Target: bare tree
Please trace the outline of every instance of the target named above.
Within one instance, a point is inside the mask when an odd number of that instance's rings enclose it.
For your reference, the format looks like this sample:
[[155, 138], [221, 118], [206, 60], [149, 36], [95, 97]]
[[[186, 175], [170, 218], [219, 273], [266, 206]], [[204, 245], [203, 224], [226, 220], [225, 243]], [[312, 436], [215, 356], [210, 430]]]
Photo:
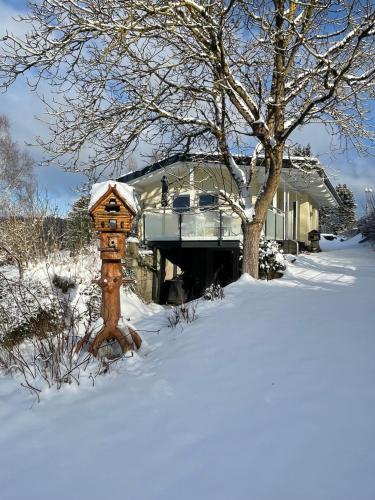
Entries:
[[20, 199], [12, 200], [1, 200], [0, 231], [0, 265], [3, 260], [8, 261], [14, 261], [18, 266], [21, 276], [23, 271], [30, 262], [34, 262], [41, 259], [45, 259], [54, 252], [60, 251], [63, 246], [63, 240], [65, 228], [65, 221], [59, 216], [58, 209], [50, 205], [48, 199], [40, 197], [36, 191], [28, 196], [25, 202], [20, 203]]
[[7, 203], [12, 203], [16, 201], [18, 203], [27, 202], [34, 191], [36, 186], [33, 168], [33, 161], [28, 152], [24, 150], [12, 139], [9, 122], [6, 116], [0, 114], [0, 196], [3, 216]]
[[[44, 0], [30, 4], [30, 14], [25, 17], [31, 29], [22, 39], [8, 33], [3, 40], [0, 59], [0, 78], [5, 89], [21, 74], [28, 73], [34, 89], [48, 79], [57, 95], [47, 103], [52, 135], [44, 145], [54, 159], [70, 162], [74, 169], [116, 169], [141, 141], [152, 143], [162, 152], [197, 150], [219, 151], [238, 189], [239, 203], [232, 203], [232, 207], [241, 218], [244, 237], [243, 271], [258, 277], [259, 239], [268, 208], [279, 184], [284, 154], [293, 131], [299, 126], [312, 123], [322, 123], [359, 149], [369, 149], [375, 135], [367, 125], [370, 106], [374, 96], [375, 56], [374, 38], [375, 14], [373, 0], [272, 0], [172, 0], [81, 0]], [[266, 167], [266, 179], [259, 193], [252, 193], [250, 188], [257, 157], [263, 156]], [[254, 148], [252, 163], [248, 168], [237, 164], [232, 152], [247, 153], [250, 147]], [[85, 163], [81, 161], [83, 151], [90, 151]]]

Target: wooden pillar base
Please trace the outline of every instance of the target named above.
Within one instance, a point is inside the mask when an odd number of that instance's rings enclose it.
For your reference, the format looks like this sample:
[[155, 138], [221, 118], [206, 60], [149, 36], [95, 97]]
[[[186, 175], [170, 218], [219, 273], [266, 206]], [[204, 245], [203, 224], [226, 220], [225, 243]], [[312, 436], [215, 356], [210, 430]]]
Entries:
[[134, 350], [135, 346], [138, 350], [141, 346], [142, 341], [138, 333], [130, 328], [128, 328], [129, 332], [128, 339], [121, 329], [116, 326], [106, 325], [102, 329], [96, 336], [93, 342], [87, 350], [96, 357], [101, 346], [105, 341], [114, 339], [117, 340], [120, 345], [123, 353], [125, 353], [130, 350]]
[[89, 344], [87, 351], [94, 355], [96, 357], [100, 348], [104, 342], [114, 339], [118, 342], [124, 354], [130, 350], [134, 350], [134, 348], [140, 349], [142, 342], [140, 335], [134, 330], [128, 326], [128, 335], [124, 334], [122, 330], [119, 327], [111, 325], [105, 325], [98, 333], [91, 344], [88, 336], [83, 337], [78, 343], [75, 349], [76, 354], [80, 352], [84, 345]]

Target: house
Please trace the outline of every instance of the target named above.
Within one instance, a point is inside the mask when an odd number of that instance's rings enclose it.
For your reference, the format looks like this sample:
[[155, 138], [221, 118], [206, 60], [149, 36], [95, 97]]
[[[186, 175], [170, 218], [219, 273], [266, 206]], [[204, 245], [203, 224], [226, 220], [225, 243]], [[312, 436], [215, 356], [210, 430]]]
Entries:
[[[237, 188], [219, 155], [195, 154], [177, 154], [137, 171], [126, 174], [117, 180], [133, 186], [139, 195], [143, 217], [138, 222], [138, 239], [153, 252], [153, 300], [161, 303], [174, 302], [199, 296], [210, 283], [215, 282], [225, 285], [237, 279], [240, 273], [242, 232], [240, 219], [223, 199], [220, 193], [225, 192], [235, 201], [238, 196]], [[308, 232], [319, 228], [319, 207], [324, 206], [335, 206], [341, 202], [319, 162], [313, 158], [294, 157], [284, 160], [280, 185], [268, 213], [264, 229], [265, 238], [279, 241], [288, 253], [297, 253], [299, 248], [309, 248]], [[254, 202], [265, 178], [264, 160], [259, 159], [251, 183]], [[246, 167], [251, 163], [251, 157], [236, 157], [237, 164]]]

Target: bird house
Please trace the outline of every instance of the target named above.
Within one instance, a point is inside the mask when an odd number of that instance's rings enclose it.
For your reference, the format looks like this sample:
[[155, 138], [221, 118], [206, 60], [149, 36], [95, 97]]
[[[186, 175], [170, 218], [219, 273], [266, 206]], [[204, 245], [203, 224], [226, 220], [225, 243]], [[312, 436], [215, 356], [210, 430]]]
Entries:
[[102, 260], [120, 260], [125, 257], [125, 236], [123, 233], [103, 232], [100, 235], [100, 244], [99, 249], [101, 253]]
[[94, 223], [95, 229], [100, 232], [129, 233], [132, 227], [133, 220], [136, 214], [134, 210], [124, 197], [119, 192], [116, 188], [116, 185], [109, 185], [108, 190], [100, 197], [96, 201], [89, 211]]

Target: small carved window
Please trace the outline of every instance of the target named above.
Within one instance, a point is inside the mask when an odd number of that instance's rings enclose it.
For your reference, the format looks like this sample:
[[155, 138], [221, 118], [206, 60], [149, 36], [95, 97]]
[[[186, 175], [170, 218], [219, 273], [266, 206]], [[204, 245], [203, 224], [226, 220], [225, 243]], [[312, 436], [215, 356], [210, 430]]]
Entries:
[[105, 211], [109, 213], [117, 213], [120, 211], [120, 207], [117, 203], [115, 198], [111, 198], [105, 207]]

